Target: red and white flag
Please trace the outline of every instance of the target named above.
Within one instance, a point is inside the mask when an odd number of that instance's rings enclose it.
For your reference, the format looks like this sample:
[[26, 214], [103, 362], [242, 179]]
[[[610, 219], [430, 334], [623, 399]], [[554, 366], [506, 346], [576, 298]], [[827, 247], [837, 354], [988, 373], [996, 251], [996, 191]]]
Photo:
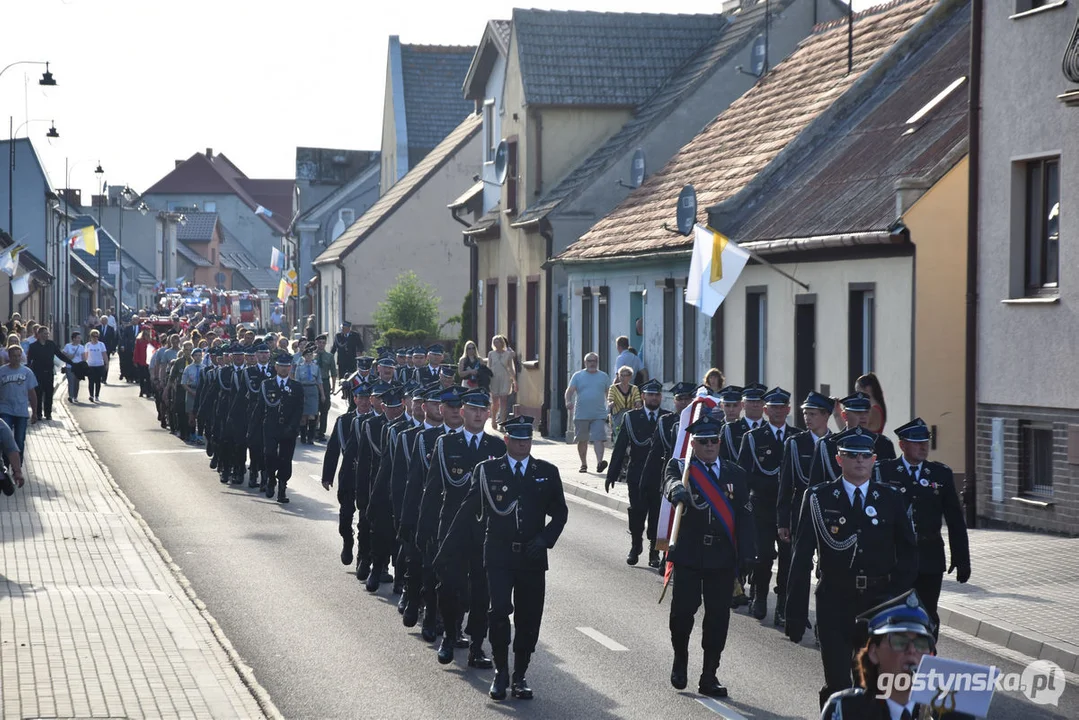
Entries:
[[[682, 412], [679, 419], [679, 425], [672, 452], [672, 457], [684, 460], [688, 452], [690, 436], [686, 429], [705, 413], [710, 412], [716, 407], [717, 402], [713, 397], [703, 396], [694, 399]], [[673, 528], [675, 508], [664, 495], [661, 501], [659, 524], [657, 531], [657, 550], [665, 551], [669, 548], [670, 535]]]

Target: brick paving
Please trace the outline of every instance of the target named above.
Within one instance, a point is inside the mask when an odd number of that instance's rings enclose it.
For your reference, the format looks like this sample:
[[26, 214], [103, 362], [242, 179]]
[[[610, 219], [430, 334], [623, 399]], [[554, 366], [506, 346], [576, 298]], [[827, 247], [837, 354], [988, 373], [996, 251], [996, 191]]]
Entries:
[[73, 422], [65, 406], [57, 400], [52, 420], [30, 427], [27, 439], [26, 485], [12, 497], [0, 497], [0, 717], [259, 718], [278, 714], [252, 676], [226, 646], [227, 642], [159, 552], [151, 534], [132, 509]]
[[[1054, 661], [1067, 671], [1079, 673], [1079, 538], [1067, 538], [1027, 532], [977, 529], [969, 531], [972, 557], [972, 578], [962, 586], [951, 576], [945, 576], [940, 603], [942, 624], [1030, 657]], [[589, 473], [578, 473], [580, 464], [575, 445], [536, 437], [532, 454], [559, 466], [567, 492], [616, 510], [625, 510], [628, 506], [625, 484], [616, 485], [608, 496], [603, 489], [604, 475], [595, 472], [595, 460], [590, 447], [588, 456]], [[606, 456], [610, 457], [609, 443]]]

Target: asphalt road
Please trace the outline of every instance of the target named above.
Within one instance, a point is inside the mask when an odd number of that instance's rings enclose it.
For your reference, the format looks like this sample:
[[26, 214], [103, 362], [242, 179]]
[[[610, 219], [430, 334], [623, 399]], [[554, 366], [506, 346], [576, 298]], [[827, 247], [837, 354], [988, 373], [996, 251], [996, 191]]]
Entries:
[[[627, 546], [624, 520], [614, 512], [570, 498], [570, 520], [559, 544], [552, 552], [540, 646], [528, 675], [536, 700], [495, 703], [485, 695], [494, 671], [476, 671], [465, 666], [466, 651], [459, 651], [457, 664], [444, 667], [435, 662], [435, 646], [424, 643], [417, 628], [403, 628], [388, 586], [369, 596], [349, 568], [340, 565], [335, 493], [324, 491], [317, 479], [323, 448], [299, 446], [288, 506], [281, 506], [245, 488], [221, 485], [202, 451], [190, 449], [157, 425], [152, 401], [140, 400], [135, 386], [110, 384], [103, 389], [101, 405], [76, 405], [74, 415], [114, 477], [158, 536], [283, 714], [290, 718], [476, 718], [512, 715], [552, 718], [636, 718], [677, 717], [816, 718], [817, 691], [822, 682], [819, 654], [809, 638], [796, 647], [770, 626], [736, 613], [718, 676], [732, 695], [723, 705], [669, 687], [671, 653], [667, 625], [669, 599], [659, 606], [660, 577], [646, 567], [630, 568], [622, 562]], [[999, 692], [994, 699], [990, 718], [1079, 718], [1076, 689], [1067, 689], [1058, 708], [1036, 706], [1025, 699]], [[940, 655], [1019, 672], [1022, 667], [947, 636], [940, 642]], [[700, 670], [699, 614], [690, 665], [690, 691]]]

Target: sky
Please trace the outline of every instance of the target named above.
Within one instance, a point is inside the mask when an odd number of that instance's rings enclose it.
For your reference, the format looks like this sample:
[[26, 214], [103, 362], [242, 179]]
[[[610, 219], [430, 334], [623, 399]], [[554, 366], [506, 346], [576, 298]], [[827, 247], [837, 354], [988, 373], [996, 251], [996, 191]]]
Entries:
[[[99, 161], [109, 185], [129, 185], [140, 193], [170, 171], [176, 162], [208, 148], [224, 153], [251, 178], [294, 178], [296, 146], [377, 150], [380, 143], [388, 35], [397, 35], [407, 44], [477, 45], [488, 18], [510, 18], [513, 6], [627, 12], [718, 13], [721, 0], [557, 0], [489, 0], [386, 2], [347, 0], [0, 0], [6, 30], [0, 50], [0, 68], [19, 60], [49, 61], [57, 87], [38, 86], [44, 66], [16, 65], [0, 76], [0, 118], [14, 117], [15, 128], [30, 120], [16, 135], [31, 137], [55, 188], [65, 187], [65, 158], [70, 168], [70, 186], [82, 189], [85, 203], [98, 188], [94, 170]], [[44, 136], [53, 120], [61, 138], [48, 141]], [[881, 0], [855, 0], [855, 10], [876, 4]]]

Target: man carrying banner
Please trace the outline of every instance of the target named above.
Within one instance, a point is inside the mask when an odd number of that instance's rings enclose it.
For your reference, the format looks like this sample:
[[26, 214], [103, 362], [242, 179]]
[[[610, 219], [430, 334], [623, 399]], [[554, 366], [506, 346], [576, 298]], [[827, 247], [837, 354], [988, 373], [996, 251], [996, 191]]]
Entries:
[[665, 551], [669, 537], [669, 516], [673, 509], [663, 496], [663, 488], [666, 465], [673, 456], [678, 437], [681, 415], [693, 399], [695, 387], [694, 383], [684, 382], [676, 383], [670, 390], [674, 400], [674, 411], [660, 416], [657, 422], [653, 440], [646, 460], [642, 482], [642, 495], [650, 501], [648, 512], [648, 522], [650, 527], [656, 527], [656, 564], [649, 557], [649, 566], [659, 569], [661, 565], [659, 558], [659, 544]]
[[746, 475], [736, 464], [719, 459], [720, 422], [706, 414], [687, 428], [691, 436], [691, 454], [689, 462], [675, 457], [666, 466], [665, 496], [684, 513], [671, 540], [668, 562], [673, 565], [674, 587], [669, 621], [674, 657], [670, 679], [672, 686], [680, 690], [686, 688], [688, 672], [688, 649], [696, 612], [704, 599], [705, 612], [702, 628], [703, 665], [697, 692], [712, 697], [727, 697], [727, 689], [719, 683], [716, 674], [728, 633], [731, 593], [740, 567], [748, 567], [755, 559], [755, 534]]

